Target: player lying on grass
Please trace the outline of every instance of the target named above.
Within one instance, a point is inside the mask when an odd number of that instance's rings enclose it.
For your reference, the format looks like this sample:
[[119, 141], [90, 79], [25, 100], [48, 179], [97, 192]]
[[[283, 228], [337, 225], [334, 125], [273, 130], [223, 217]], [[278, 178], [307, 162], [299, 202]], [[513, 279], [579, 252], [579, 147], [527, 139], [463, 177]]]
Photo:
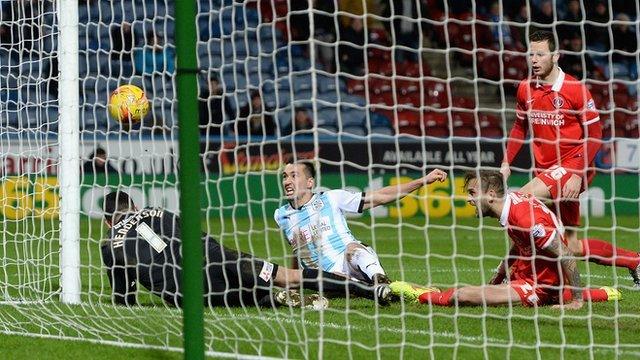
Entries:
[[625, 267], [629, 270], [636, 286], [640, 286], [640, 256], [638, 252], [616, 247], [607, 241], [591, 238], [579, 240], [575, 227], [580, 226], [580, 212], [579, 195], [584, 192], [595, 176], [594, 159], [601, 145], [602, 129], [598, 112], [590, 92], [584, 84], [561, 70], [557, 64], [559, 56], [553, 32], [537, 31], [530, 35], [530, 60], [534, 78], [521, 81], [517, 93], [516, 118], [508, 140], [505, 156], [501, 170], [506, 180], [510, 174], [510, 165], [524, 144], [527, 132], [531, 131], [533, 140], [532, 145], [535, 162], [535, 177], [521, 189], [521, 193], [529, 193], [541, 199], [553, 199], [557, 203], [550, 209], [558, 211], [560, 220], [566, 228], [565, 235], [569, 248], [575, 254], [602, 265]]
[[284, 233], [295, 254], [294, 267], [299, 263], [306, 269], [319, 269], [374, 284], [381, 283], [390, 283], [375, 251], [355, 238], [348, 227], [345, 213], [360, 213], [365, 210], [395, 201], [402, 198], [426, 184], [445, 180], [447, 176], [445, 172], [435, 169], [422, 178], [407, 183], [389, 186], [367, 192], [358, 193], [342, 190], [332, 190], [318, 193], [314, 192], [316, 172], [313, 164], [307, 160], [286, 164], [282, 172], [282, 187], [288, 203], [275, 211], [274, 216], [276, 222]]
[[[127, 193], [121, 191], [108, 194], [104, 200], [104, 220], [109, 229], [109, 238], [101, 245], [102, 259], [112, 288], [113, 302], [120, 305], [136, 305], [137, 282], [141, 284], [152, 293], [162, 298], [168, 304], [181, 307], [182, 295], [180, 290], [181, 278], [181, 234], [179, 217], [168, 211], [156, 208], [137, 209]], [[297, 306], [301, 303], [322, 306], [327, 300], [317, 296], [303, 299], [294, 291], [277, 291], [274, 287], [301, 288], [346, 296], [347, 292], [358, 296], [385, 302], [390, 298], [390, 290], [387, 284], [372, 285], [350, 281], [341, 276], [312, 269], [296, 270], [286, 268], [222, 246], [211, 236], [204, 234], [202, 238], [205, 256], [204, 271], [205, 304], [209, 306], [270, 306], [275, 303]]]
[[[569, 309], [580, 309], [584, 300], [597, 301], [620, 299], [620, 293], [613, 288], [589, 289], [583, 293], [579, 271], [576, 265], [576, 260], [564, 241], [562, 225], [550, 210], [534, 196], [517, 192], [505, 193], [502, 175], [496, 171], [480, 171], [466, 173], [464, 186], [468, 196], [468, 202], [475, 207], [477, 217], [495, 217], [506, 230], [512, 242], [509, 258], [502, 262], [488, 285], [453, 288], [440, 292], [428, 292], [420, 295], [419, 302], [443, 306], [456, 305], [503, 305], [520, 303], [527, 306], [547, 305], [552, 304]], [[503, 283], [507, 275], [508, 268], [510, 268], [509, 282]], [[566, 297], [560, 296], [565, 288], [569, 290]]]

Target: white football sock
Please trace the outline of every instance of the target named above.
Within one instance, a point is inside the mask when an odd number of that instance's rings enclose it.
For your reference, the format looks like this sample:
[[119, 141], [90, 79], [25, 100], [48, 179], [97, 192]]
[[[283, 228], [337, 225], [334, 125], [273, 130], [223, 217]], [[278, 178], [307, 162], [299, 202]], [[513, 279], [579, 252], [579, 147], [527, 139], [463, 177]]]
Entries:
[[381, 274], [386, 275], [385, 271], [380, 264], [379, 260], [376, 254], [366, 249], [362, 248], [358, 248], [353, 251], [350, 262], [352, 267], [358, 269], [369, 277], [371, 280], [375, 274]]

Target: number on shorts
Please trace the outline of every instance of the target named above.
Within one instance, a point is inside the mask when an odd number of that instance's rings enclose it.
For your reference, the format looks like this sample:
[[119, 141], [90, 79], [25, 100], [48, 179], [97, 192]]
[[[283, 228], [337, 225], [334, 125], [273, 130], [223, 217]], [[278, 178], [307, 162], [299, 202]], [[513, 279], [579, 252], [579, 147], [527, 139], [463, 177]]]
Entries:
[[559, 180], [568, 172], [562, 167], [557, 167], [553, 168], [552, 166], [550, 173], [551, 178], [555, 180]]

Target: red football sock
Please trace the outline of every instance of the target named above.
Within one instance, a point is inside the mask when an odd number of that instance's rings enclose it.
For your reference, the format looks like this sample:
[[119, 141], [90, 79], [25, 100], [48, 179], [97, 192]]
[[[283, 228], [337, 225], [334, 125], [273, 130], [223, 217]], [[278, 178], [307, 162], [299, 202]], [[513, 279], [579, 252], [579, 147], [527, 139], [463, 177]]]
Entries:
[[450, 301], [455, 290], [454, 287], [443, 292], [426, 292], [419, 296], [419, 302], [424, 304], [426, 303], [430, 303], [434, 305], [445, 306], [451, 306]]
[[583, 252], [582, 256], [586, 256], [589, 261], [602, 265], [624, 267], [634, 271], [640, 264], [640, 256], [637, 252], [615, 247], [609, 242], [597, 239], [588, 238], [582, 240]]
[[[604, 302], [608, 301], [608, 296], [605, 290], [601, 289], [592, 288], [583, 289], [583, 301], [598, 302]], [[572, 301], [572, 295], [570, 289], [564, 289], [563, 294], [563, 301], [566, 303]]]

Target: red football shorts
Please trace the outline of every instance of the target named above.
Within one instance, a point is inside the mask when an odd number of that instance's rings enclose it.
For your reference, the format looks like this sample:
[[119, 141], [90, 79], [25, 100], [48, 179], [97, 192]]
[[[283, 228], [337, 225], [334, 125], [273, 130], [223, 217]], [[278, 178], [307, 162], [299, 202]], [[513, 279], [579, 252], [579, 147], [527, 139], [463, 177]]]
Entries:
[[558, 290], [537, 286], [524, 280], [512, 280], [509, 284], [518, 294], [523, 305], [529, 307], [546, 305], [558, 303]]
[[[555, 165], [550, 168], [543, 171], [537, 175], [537, 178], [544, 182], [548, 189], [552, 199], [557, 199], [561, 195], [563, 187], [571, 177], [573, 173], [560, 166]], [[573, 199], [571, 200], [561, 201], [555, 206], [550, 206], [551, 209], [558, 214], [562, 223], [567, 226], [580, 226], [580, 207], [578, 199]], [[584, 192], [595, 176], [595, 171], [587, 171], [587, 182], [583, 181], [580, 193]]]

